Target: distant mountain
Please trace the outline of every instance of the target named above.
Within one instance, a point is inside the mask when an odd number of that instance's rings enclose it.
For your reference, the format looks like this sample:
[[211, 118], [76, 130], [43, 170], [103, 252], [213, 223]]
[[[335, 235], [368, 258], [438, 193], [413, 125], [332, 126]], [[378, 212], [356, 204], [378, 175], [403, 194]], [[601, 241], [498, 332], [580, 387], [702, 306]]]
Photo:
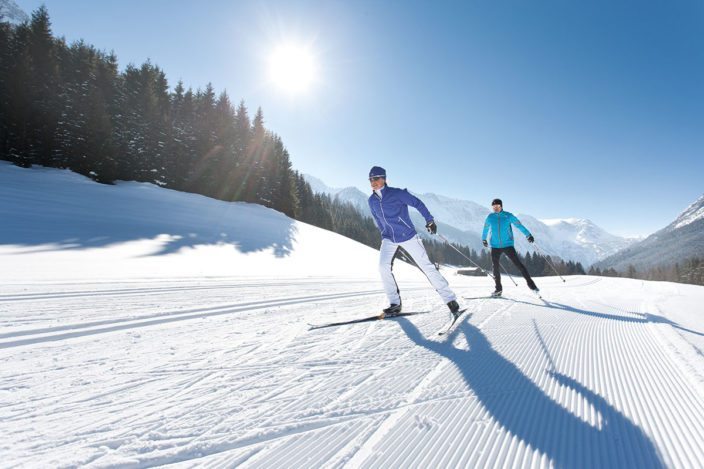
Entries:
[[304, 174], [304, 178], [308, 182], [315, 193], [322, 193], [327, 194], [333, 197], [336, 197], [342, 201], [349, 202], [360, 210], [360, 212], [370, 216], [367, 201], [370, 194], [366, 194], [357, 188], [356, 187], [338, 188], [333, 188], [326, 185], [323, 181], [308, 174]]
[[[527, 214], [516, 214], [537, 239], [540, 247], [547, 253], [557, 255], [566, 260], [578, 261], [587, 267], [631, 245], [638, 240], [624, 238], [610, 234], [589, 220], [576, 218], [553, 220], [539, 220]], [[486, 216], [490, 213], [490, 209], [474, 202], [446, 197], [432, 193], [415, 194], [421, 198], [435, 218], [440, 232], [451, 241], [466, 245], [477, 250], [482, 250], [481, 235]], [[363, 213], [370, 215], [367, 201], [371, 192], [365, 193], [354, 187], [338, 189], [329, 187], [321, 180], [309, 175], [304, 176], [315, 192], [325, 193], [351, 203]], [[424, 221], [417, 212], [411, 210], [411, 217], [420, 234], [425, 236]], [[517, 249], [522, 252], [532, 251], [532, 247], [521, 236], [517, 236]]]
[[30, 20], [29, 16], [12, 0], [0, 0], [0, 22], [5, 22], [13, 24], [19, 24]]
[[567, 219], [540, 219], [542, 223], [549, 227], [553, 236], [563, 240], [570, 241], [579, 246], [593, 251], [594, 255], [594, 262], [600, 259], [603, 259], [641, 240], [643, 238], [626, 238], [610, 234], [590, 220], [577, 218], [569, 218]]
[[646, 269], [660, 265], [670, 265], [695, 256], [704, 257], [704, 194], [679, 215], [671, 224], [646, 238], [642, 241], [599, 262], [596, 266], [602, 268], [613, 268], [620, 271], [625, 271], [630, 264], [639, 270]]

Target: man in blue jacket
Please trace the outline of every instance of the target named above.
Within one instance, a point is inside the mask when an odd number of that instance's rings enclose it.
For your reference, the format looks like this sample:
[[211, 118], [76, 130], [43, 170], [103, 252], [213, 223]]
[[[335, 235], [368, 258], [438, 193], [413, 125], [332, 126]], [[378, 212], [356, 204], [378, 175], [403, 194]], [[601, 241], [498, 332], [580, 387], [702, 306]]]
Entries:
[[429, 259], [426, 251], [410, 219], [408, 208], [410, 206], [419, 211], [426, 220], [426, 227], [432, 235], [438, 231], [432, 216], [421, 200], [411, 194], [407, 190], [386, 186], [386, 170], [375, 165], [369, 172], [369, 179], [373, 192], [368, 201], [371, 212], [382, 237], [380, 252], [379, 270], [390, 305], [383, 310], [382, 317], [399, 314], [402, 308], [399, 289], [392, 272], [392, 263], [398, 248], [402, 247], [412, 258], [425, 275], [454, 315], [458, 316], [459, 308], [455, 293], [451, 290], [447, 281]]
[[502, 254], [506, 254], [519, 270], [527, 282], [529, 288], [537, 293], [539, 291], [524, 265], [521, 262], [514, 247], [513, 229], [511, 225], [515, 225], [527, 238], [530, 243], [534, 243], [534, 237], [520, 222], [512, 213], [504, 211], [501, 198], [492, 200], [492, 208], [494, 212], [488, 215], [485, 222], [482, 237], [483, 246], [488, 247], [487, 234], [491, 229], [491, 236], [490, 241], [491, 249], [491, 253], [496, 289], [491, 296], [501, 296], [502, 292], [502, 288], [500, 272], [500, 258]]

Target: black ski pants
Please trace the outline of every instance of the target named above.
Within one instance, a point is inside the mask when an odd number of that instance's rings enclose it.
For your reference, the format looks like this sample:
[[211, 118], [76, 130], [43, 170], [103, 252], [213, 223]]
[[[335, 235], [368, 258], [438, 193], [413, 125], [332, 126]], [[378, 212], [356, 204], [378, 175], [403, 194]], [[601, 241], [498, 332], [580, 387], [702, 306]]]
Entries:
[[496, 289], [500, 291], [502, 290], [500, 267], [500, 258], [502, 254], [506, 254], [506, 255], [520, 271], [527, 283], [529, 288], [535, 290], [537, 287], [528, 272], [525, 266], [521, 262], [514, 247], [512, 246], [502, 248], [492, 248], [491, 253]]

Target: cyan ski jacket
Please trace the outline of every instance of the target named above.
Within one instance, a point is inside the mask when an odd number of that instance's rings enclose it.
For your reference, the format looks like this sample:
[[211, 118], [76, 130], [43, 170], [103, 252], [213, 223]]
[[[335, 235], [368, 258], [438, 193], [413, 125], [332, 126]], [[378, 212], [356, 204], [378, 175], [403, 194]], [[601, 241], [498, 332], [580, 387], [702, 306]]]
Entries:
[[514, 225], [528, 238], [531, 234], [512, 213], [501, 210], [501, 212], [495, 212], [488, 215], [485, 222], [482, 234], [482, 240], [486, 240], [489, 230], [491, 230], [491, 236], [489, 244], [493, 248], [501, 248], [514, 246], [514, 242], [513, 231], [510, 225]]
[[372, 215], [383, 238], [399, 243], [409, 240], [417, 234], [409, 215], [408, 206], [413, 207], [420, 212], [427, 222], [433, 221], [433, 217], [422, 201], [404, 189], [385, 186], [381, 189], [382, 197], [374, 193], [369, 197], [368, 202]]

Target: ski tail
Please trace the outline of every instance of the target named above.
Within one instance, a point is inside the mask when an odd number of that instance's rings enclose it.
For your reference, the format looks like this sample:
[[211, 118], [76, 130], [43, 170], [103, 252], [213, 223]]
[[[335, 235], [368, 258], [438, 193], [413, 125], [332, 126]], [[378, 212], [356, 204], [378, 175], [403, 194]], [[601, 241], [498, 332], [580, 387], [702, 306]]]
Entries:
[[463, 314], [467, 311], [466, 307], [465, 309], [460, 310], [456, 316], [454, 314], [449, 324], [444, 327], [438, 333], [439, 336], [449, 335], [462, 320], [464, 320], [465, 315]]

